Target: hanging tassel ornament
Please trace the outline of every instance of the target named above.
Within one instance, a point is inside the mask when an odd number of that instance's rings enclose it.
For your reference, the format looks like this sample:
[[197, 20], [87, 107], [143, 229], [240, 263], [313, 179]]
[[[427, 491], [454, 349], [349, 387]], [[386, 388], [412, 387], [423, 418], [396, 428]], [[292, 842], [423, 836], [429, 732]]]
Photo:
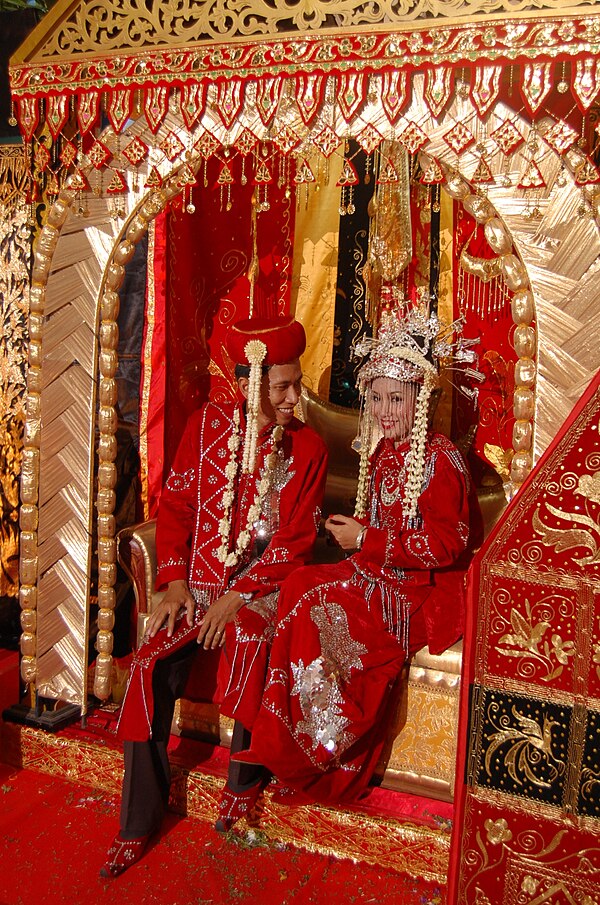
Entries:
[[268, 194], [268, 187], [273, 180], [273, 176], [268, 165], [269, 151], [268, 146], [263, 142], [259, 150], [255, 150], [255, 174], [254, 181], [258, 188], [257, 197], [257, 213], [266, 212], [270, 210], [270, 204]]
[[350, 159], [345, 158], [341, 173], [336, 185], [341, 187], [341, 194], [339, 210], [340, 216], [350, 215], [355, 212], [355, 208], [353, 199], [354, 195], [354, 185], [358, 184], [359, 180], [357, 172]]
[[262, 365], [267, 353], [267, 346], [261, 340], [252, 340], [246, 344], [244, 351], [247, 359], [250, 364], [247, 405], [247, 425], [242, 460], [242, 473], [247, 474], [254, 472], [258, 432], [258, 418], [260, 406], [260, 397], [262, 373]]
[[225, 195], [225, 209], [228, 213], [232, 208], [231, 193], [231, 185], [235, 182], [228, 163], [225, 163], [220, 172], [218, 178], [218, 184], [220, 188], [220, 210], [223, 211], [224, 193]]

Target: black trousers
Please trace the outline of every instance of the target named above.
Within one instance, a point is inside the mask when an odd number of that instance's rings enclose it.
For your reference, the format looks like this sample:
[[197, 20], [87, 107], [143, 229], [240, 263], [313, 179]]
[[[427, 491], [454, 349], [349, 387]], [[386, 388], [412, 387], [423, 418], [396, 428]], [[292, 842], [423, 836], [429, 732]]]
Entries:
[[[144, 742], [124, 742], [124, 775], [121, 800], [120, 829], [122, 838], [131, 839], [152, 833], [159, 829], [168, 805], [171, 777], [171, 773], [167, 750], [176, 700], [183, 696], [195, 656], [203, 654], [195, 640], [164, 659], [156, 662], [152, 677], [154, 701], [151, 738]], [[263, 772], [261, 767], [230, 762], [228, 784], [232, 791], [243, 791], [259, 780]], [[236, 721], [234, 727], [230, 753], [236, 753], [250, 747], [251, 733]]]

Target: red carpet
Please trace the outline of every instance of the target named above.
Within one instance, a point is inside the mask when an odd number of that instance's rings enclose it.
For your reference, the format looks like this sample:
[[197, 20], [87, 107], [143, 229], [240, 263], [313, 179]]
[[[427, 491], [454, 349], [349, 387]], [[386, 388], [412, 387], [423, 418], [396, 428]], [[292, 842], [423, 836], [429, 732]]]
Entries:
[[375, 868], [277, 846], [262, 839], [221, 837], [201, 821], [169, 815], [164, 830], [141, 862], [117, 880], [103, 880], [97, 875], [118, 820], [118, 799], [94, 790], [31, 771], [16, 770], [0, 763], [0, 905], [18, 905], [35, 902], [56, 905], [114, 901], [134, 905], [231, 905], [242, 903], [261, 905], [306, 905], [326, 902], [347, 905], [444, 905], [444, 890], [394, 873], [383, 873]]

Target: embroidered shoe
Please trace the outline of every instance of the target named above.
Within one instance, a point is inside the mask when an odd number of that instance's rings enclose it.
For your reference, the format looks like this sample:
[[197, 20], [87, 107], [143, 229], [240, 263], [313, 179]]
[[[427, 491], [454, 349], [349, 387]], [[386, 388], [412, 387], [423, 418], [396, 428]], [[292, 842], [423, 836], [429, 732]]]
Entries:
[[219, 816], [215, 824], [215, 829], [219, 832], [227, 832], [243, 817], [251, 815], [266, 784], [264, 780], [260, 780], [244, 792], [233, 792], [227, 783], [223, 788], [219, 804]]
[[129, 840], [123, 840], [118, 833], [108, 851], [105, 863], [100, 870], [100, 876], [104, 878], [115, 878], [119, 876], [131, 866], [141, 859], [151, 834]]

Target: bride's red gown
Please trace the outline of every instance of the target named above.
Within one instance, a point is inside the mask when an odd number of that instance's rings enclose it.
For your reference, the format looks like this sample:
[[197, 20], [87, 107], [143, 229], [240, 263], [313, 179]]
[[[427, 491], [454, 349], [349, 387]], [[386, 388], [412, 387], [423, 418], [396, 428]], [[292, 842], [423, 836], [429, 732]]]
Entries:
[[367, 784], [378, 761], [385, 735], [385, 715], [391, 692], [407, 656], [427, 642], [432, 653], [439, 653], [457, 640], [462, 632], [464, 608], [464, 575], [473, 550], [481, 542], [481, 519], [475, 494], [463, 458], [447, 438], [434, 433], [428, 437], [425, 476], [417, 521], [410, 525], [402, 516], [402, 494], [407, 446], [397, 449], [388, 441], [382, 441], [373, 455], [369, 527], [361, 550], [337, 564], [299, 568], [284, 582], [279, 600], [278, 624], [271, 652], [269, 670], [262, 705], [253, 728], [250, 759], [264, 764], [287, 786], [315, 800], [334, 802], [355, 799]]

